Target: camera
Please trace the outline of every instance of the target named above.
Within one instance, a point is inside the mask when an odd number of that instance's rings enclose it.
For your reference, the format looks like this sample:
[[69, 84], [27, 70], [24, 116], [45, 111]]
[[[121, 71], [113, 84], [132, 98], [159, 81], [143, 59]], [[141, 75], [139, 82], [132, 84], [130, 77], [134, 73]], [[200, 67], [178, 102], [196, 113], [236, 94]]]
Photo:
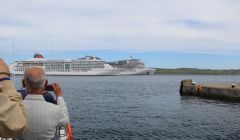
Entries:
[[45, 86], [45, 90], [50, 91], [54, 91], [53, 85], [51, 84], [46, 84]]

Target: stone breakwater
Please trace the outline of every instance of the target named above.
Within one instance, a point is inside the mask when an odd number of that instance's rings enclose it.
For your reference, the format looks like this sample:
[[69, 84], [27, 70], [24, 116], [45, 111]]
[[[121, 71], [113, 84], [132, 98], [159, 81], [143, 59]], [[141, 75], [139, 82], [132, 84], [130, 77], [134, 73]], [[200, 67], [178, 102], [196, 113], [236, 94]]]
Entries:
[[195, 96], [205, 98], [222, 100], [238, 102], [240, 102], [240, 84], [199, 84], [194, 82], [193, 83], [191, 79], [186, 79], [188, 80], [183, 80], [181, 81], [180, 90], [180, 95], [183, 96]]

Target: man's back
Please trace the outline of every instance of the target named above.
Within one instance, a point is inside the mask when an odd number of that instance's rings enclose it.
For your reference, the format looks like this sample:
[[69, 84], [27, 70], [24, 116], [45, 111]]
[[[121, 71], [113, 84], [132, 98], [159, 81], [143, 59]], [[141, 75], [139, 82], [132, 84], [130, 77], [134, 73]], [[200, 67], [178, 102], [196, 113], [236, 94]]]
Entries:
[[27, 91], [28, 95], [26, 97], [24, 101], [24, 106], [26, 110], [26, 112], [28, 116], [28, 128], [26, 132], [26, 133], [19, 137], [20, 139], [29, 140], [46, 140], [53, 139], [55, 135], [55, 132], [57, 128], [57, 126], [65, 126], [69, 123], [69, 119], [68, 112], [66, 105], [62, 96], [62, 91], [60, 85], [57, 83], [52, 83], [51, 85], [53, 89], [53, 91], [57, 98], [57, 105], [56, 105], [49, 103], [44, 100], [43, 95], [45, 91], [45, 86], [48, 82], [46, 79], [46, 75], [44, 70], [40, 67], [27, 67], [24, 73], [24, 78], [22, 82]]
[[56, 127], [59, 126], [65, 126], [67, 123], [66, 118], [59, 105], [55, 105], [51, 103], [46, 102], [43, 97], [42, 95], [27, 95], [27, 96], [24, 101], [24, 105], [28, 116], [28, 125], [29, 123], [28, 129], [26, 132], [20, 139], [28, 140], [39, 139], [53, 139], [56, 131]]

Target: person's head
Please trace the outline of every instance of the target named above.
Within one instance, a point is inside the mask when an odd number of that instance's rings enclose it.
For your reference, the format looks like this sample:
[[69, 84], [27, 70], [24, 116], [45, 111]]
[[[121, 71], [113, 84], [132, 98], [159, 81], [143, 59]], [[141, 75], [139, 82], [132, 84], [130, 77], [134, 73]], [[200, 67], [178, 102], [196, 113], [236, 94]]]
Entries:
[[47, 82], [44, 70], [42, 68], [38, 67], [29, 67], [25, 70], [24, 75], [23, 83], [27, 90], [29, 94], [43, 94], [43, 92], [46, 82]]

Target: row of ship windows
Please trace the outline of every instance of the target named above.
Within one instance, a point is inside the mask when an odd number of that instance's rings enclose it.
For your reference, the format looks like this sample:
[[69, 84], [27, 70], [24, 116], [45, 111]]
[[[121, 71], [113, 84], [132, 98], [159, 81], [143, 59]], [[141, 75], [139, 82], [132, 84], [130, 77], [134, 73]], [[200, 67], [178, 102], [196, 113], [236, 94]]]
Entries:
[[[87, 67], [100, 67], [98, 68], [103, 67], [105, 66], [103, 65], [71, 65], [71, 66], [69, 65], [65, 65], [66, 66], [65, 67], [69, 68], [67, 67], [71, 67], [74, 68], [72, 67], [76, 68]], [[45, 67], [49, 67], [54, 68], [55, 67], [60, 68], [64, 67], [64, 65], [49, 65], [45, 65]], [[36, 66], [43, 66], [41, 65], [26, 65], [22, 67]], [[20, 66], [19, 68], [21, 68]]]
[[20, 63], [16, 64], [19, 66], [23, 66], [38, 65], [102, 65], [105, 63], [101, 62], [90, 62], [92, 63], [86, 62], [82, 62], [78, 63]]
[[[100, 67], [101, 66], [105, 66], [101, 64], [96, 64], [88, 65], [90, 64], [85, 64], [83, 65], [65, 65], [65, 67], [70, 67], [68, 66], [75, 67], [79, 67], [88, 66], [92, 66], [90, 67], [96, 66]], [[44, 66], [46, 67], [64, 67], [64, 65], [46, 65]], [[26, 65], [20, 66], [19, 65], [16, 67], [23, 67], [36, 66], [43, 66], [45, 65]]]
[[[102, 65], [103, 67], [103, 64], [71, 64], [72, 67], [73, 66], [79, 66], [77, 67], [87, 66], [85, 65], [89, 66]], [[69, 66], [71, 66], [69, 65], [65, 65], [58, 64], [54, 65], [45, 65], [47, 68], [47, 66], [50, 67], [55, 66], [59, 66], [63, 67], [66, 66], [64, 67]]]
[[21, 67], [23, 68], [16, 68], [16, 71], [25, 71], [25, 67]]
[[83, 69], [81, 70], [53, 70], [49, 71], [51, 70], [46, 70], [46, 72], [87, 72], [91, 70], [89, 69]]
[[[77, 66], [65, 67], [65, 69], [75, 69], [90, 68], [104, 68], [104, 66], [102, 65], [95, 65], [93, 66], [87, 65], [85, 66], [80, 66], [82, 67]], [[60, 66], [53, 66], [49, 67], [44, 67], [47, 69], [55, 70], [55, 69], [59, 70], [57, 69], [64, 69], [64, 67]], [[17, 67], [16, 69], [19, 71], [23, 71], [27, 68], [25, 67]]]
[[[53, 72], [51, 71], [62, 72], [69, 72], [72, 70], [67, 69], [69, 70], [64, 69], [66, 70], [57, 68], [56, 69], [52, 68], [50, 69], [46, 68], [45, 70], [49, 72], [49, 71]], [[78, 71], [78, 72], [81, 71], [88, 71], [92, 69], [88, 68], [74, 69], [73, 67], [72, 71]], [[25, 68], [17, 68], [16, 71], [25, 71]]]
[[[75, 69], [88, 68], [104, 68], [104, 66], [99, 65], [91, 66], [88, 65], [79, 67], [77, 66], [65, 67], [65, 69]], [[46, 67], [46, 69], [64, 69], [64, 67], [58, 66], [53, 66], [55, 67], [51, 66], [53, 67]]]
[[73, 69], [86, 68], [104, 68], [104, 66], [83, 66], [79, 67], [75, 66], [70, 67]]

